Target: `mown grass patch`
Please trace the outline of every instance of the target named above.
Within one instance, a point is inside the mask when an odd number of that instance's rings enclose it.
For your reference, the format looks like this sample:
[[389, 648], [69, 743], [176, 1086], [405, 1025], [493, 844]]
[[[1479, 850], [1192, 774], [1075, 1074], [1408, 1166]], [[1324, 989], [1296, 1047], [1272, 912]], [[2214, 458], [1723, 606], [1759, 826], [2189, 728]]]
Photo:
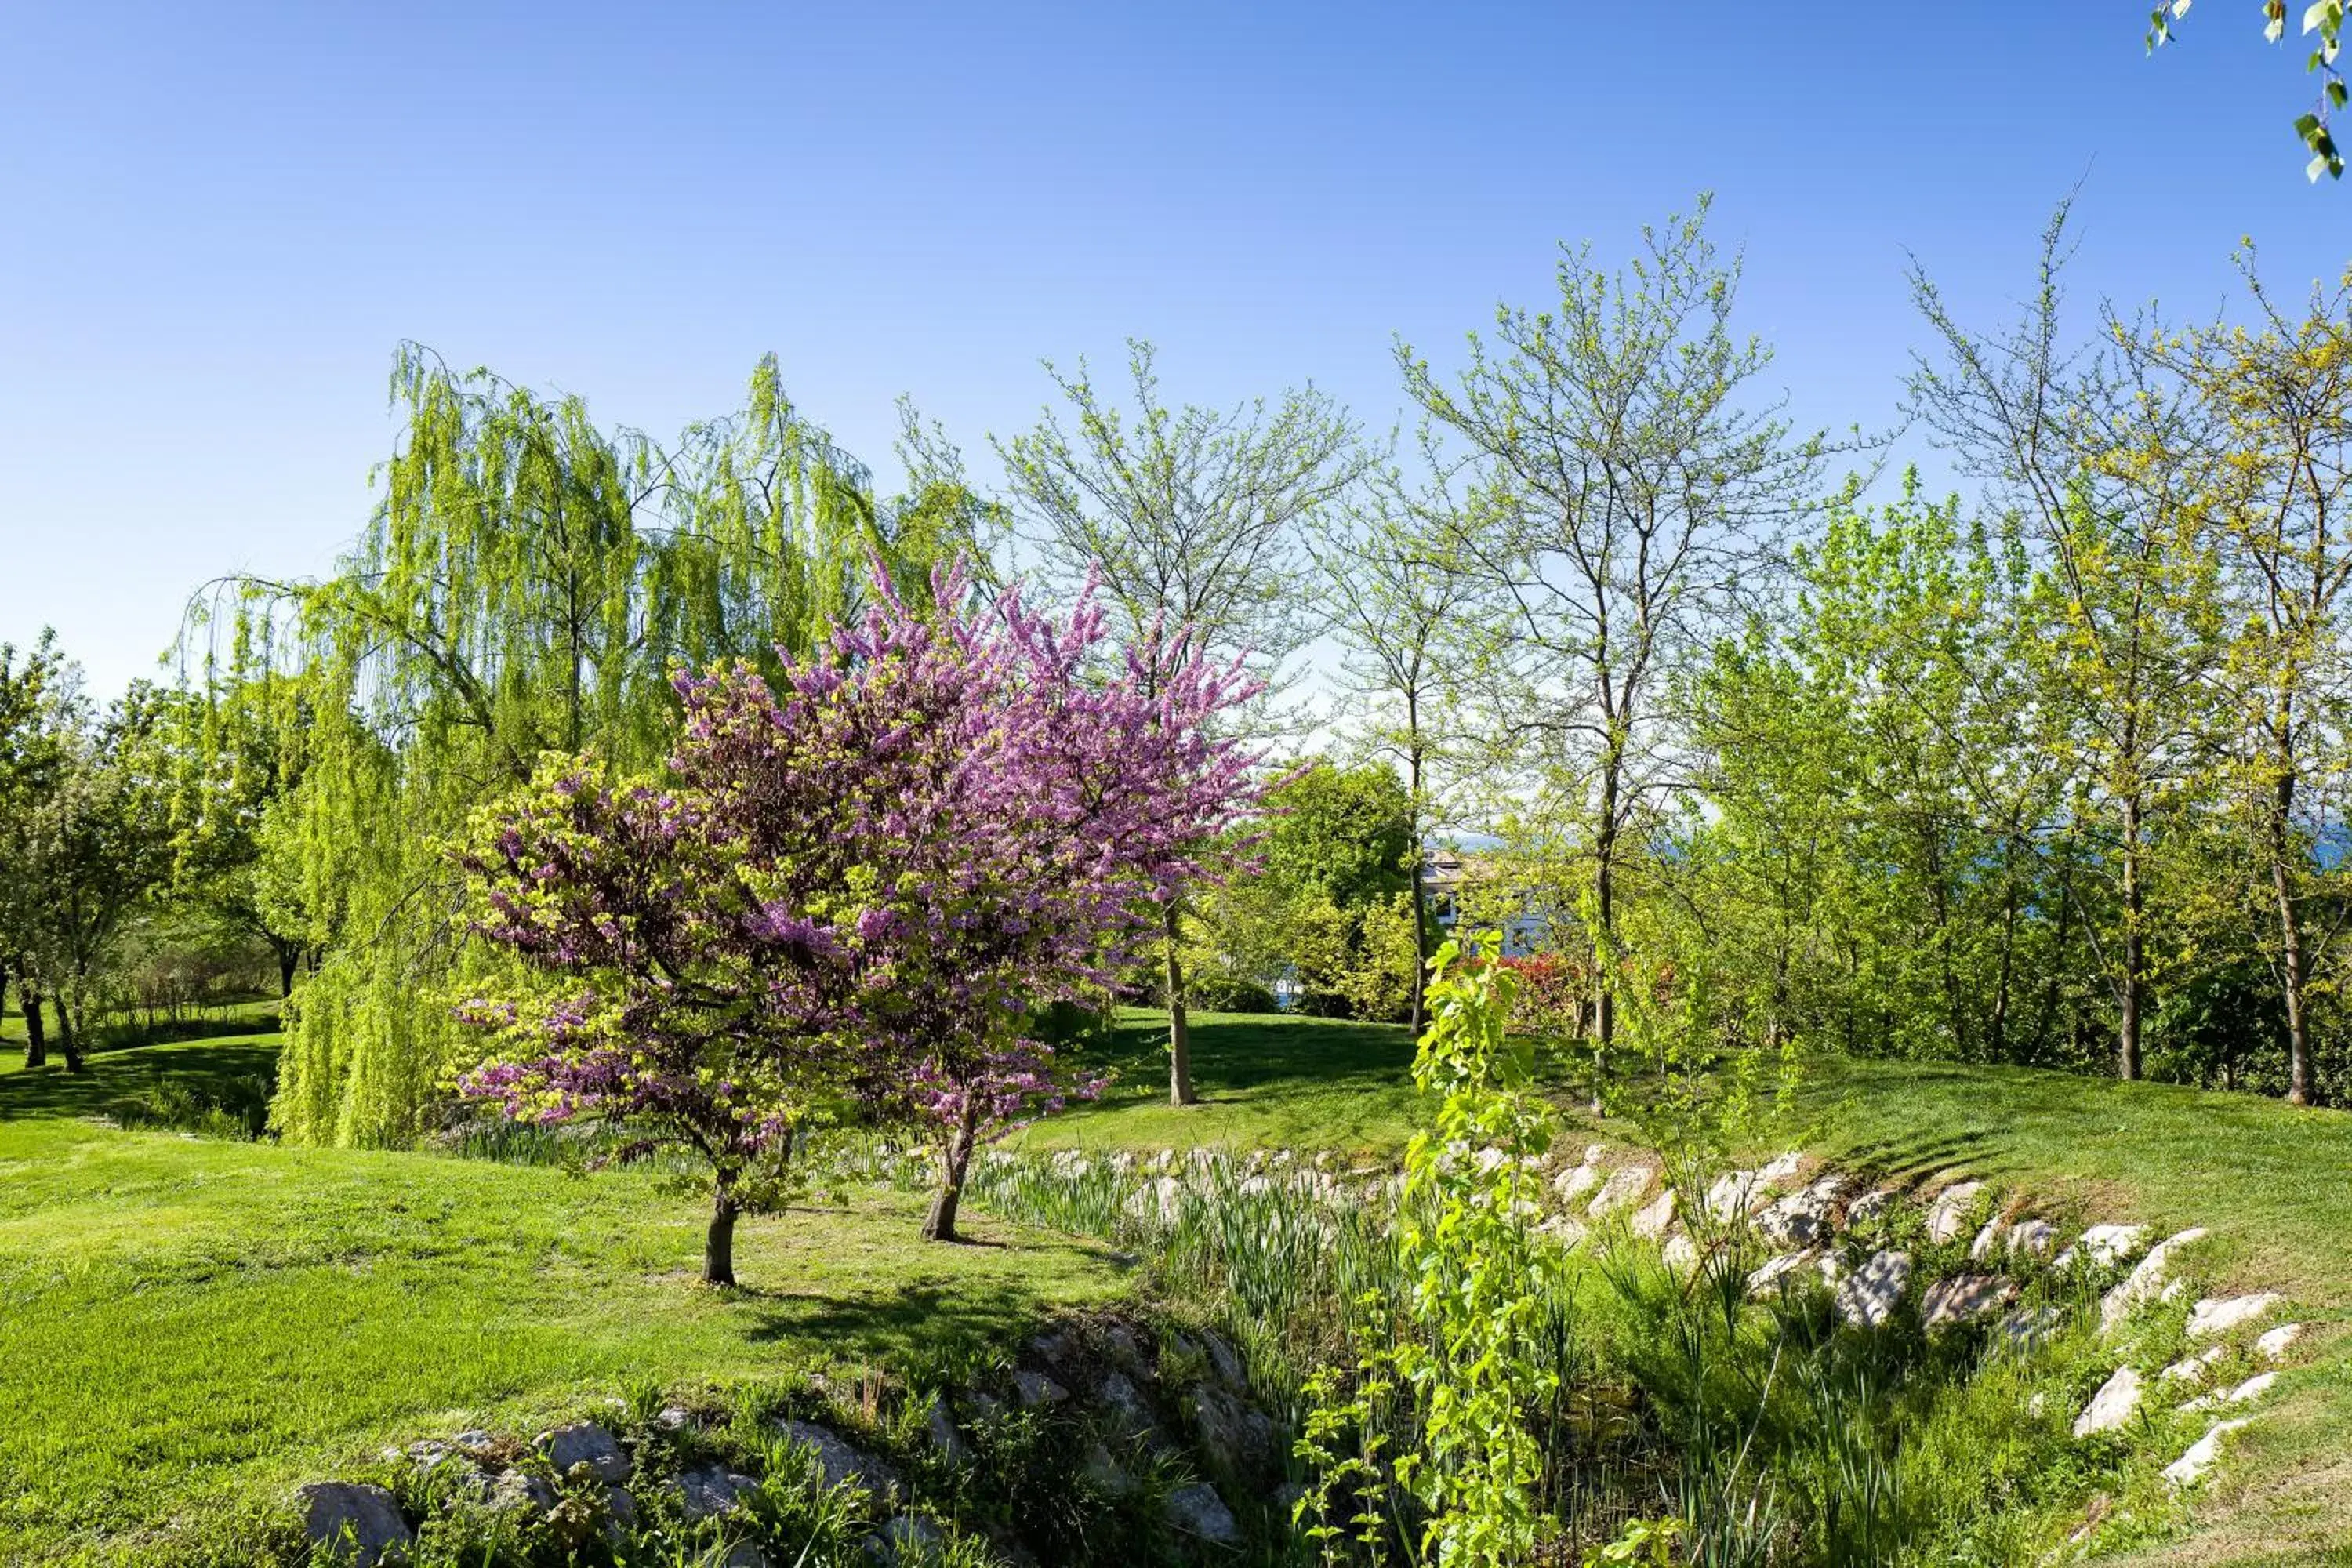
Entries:
[[695, 1282], [704, 1220], [698, 1202], [631, 1172], [592, 1175], [423, 1154], [314, 1150], [113, 1128], [75, 1117], [140, 1084], [243, 1073], [265, 1041], [108, 1052], [74, 1083], [58, 1068], [0, 1074], [0, 1376], [9, 1412], [0, 1426], [0, 1562], [117, 1561], [145, 1542], [146, 1561], [174, 1561], [156, 1532], [323, 1473], [384, 1443], [480, 1425], [525, 1429], [597, 1394], [652, 1381], [679, 1387], [780, 1377], [811, 1365], [875, 1362], [916, 1368], [988, 1354], [1054, 1308], [1123, 1298], [1127, 1268], [1106, 1248], [974, 1216], [972, 1246], [938, 1247], [919, 1241], [920, 1198], [875, 1191], [746, 1223], [737, 1237], [741, 1292], [712, 1292]]

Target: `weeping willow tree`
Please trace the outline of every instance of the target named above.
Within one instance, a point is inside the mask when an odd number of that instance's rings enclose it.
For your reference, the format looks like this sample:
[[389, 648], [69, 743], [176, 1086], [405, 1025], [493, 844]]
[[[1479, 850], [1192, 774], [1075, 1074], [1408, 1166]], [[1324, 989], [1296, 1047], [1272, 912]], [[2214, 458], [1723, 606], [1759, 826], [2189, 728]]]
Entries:
[[940, 554], [973, 548], [985, 511], [911, 421], [910, 495], [877, 505], [867, 471], [795, 412], [770, 356], [754, 370], [745, 407], [730, 417], [692, 426], [668, 448], [635, 431], [599, 429], [577, 397], [546, 398], [481, 370], [458, 374], [418, 344], [396, 353], [390, 396], [405, 426], [376, 479], [381, 496], [359, 543], [323, 582], [231, 581], [199, 609], [209, 688], [266, 707], [281, 765], [298, 771], [268, 847], [321, 953], [290, 1001], [274, 1123], [291, 1141], [351, 1144], [404, 1143], [422, 1129], [462, 1048], [447, 1005], [482, 963], [452, 917], [457, 892], [441, 846], [473, 807], [527, 780], [541, 752], [593, 750], [625, 770], [656, 763], [671, 740], [671, 668], [739, 658], [772, 667], [779, 648], [804, 654], [835, 619], [856, 611], [877, 559], [897, 578], [924, 574]]

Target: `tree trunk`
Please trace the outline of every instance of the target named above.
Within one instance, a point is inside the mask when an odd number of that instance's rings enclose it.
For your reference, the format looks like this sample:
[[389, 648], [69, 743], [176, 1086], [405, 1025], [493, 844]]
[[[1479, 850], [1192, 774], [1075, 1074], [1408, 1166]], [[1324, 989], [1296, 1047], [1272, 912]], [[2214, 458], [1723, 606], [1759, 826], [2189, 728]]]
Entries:
[[2141, 1018], [2145, 977], [2145, 946], [2142, 928], [2145, 897], [2141, 876], [2141, 845], [2142, 803], [2136, 794], [2124, 799], [2124, 847], [2122, 875], [2125, 928], [2123, 935], [2123, 971], [2119, 984], [2118, 1071], [2121, 1079], [2137, 1082], [2141, 1077]]
[[276, 950], [281, 983], [280, 996], [281, 1001], [290, 998], [300, 950], [296, 944], [278, 944]]
[[[1424, 859], [1422, 822], [1423, 754], [1417, 741], [1410, 747], [1409, 757], [1412, 842], [1410, 847], [1412, 914], [1414, 930], [1415, 963], [1410, 998], [1410, 1029], [1416, 1041], [1424, 1028], [1425, 990], [1430, 953], [1426, 889], [1423, 874]], [[1409, 699], [1409, 720], [1413, 716]]]
[[29, 978], [20, 975], [18, 981], [19, 996], [26, 1021], [27, 1039], [24, 1065], [26, 1068], [47, 1066], [47, 1038], [42, 994]]
[[1165, 972], [1171, 1066], [1171, 1104], [1178, 1107], [1197, 1104], [1190, 1073], [1189, 1030], [1181, 950], [1181, 910], [1173, 899], [1165, 907]]
[[58, 1026], [58, 1039], [68, 1072], [77, 1074], [88, 1071], [80, 1033], [71, 1014], [66, 994], [61, 991], [55, 999]]
[[703, 1273], [704, 1283], [710, 1285], [734, 1286], [736, 1281], [732, 1265], [732, 1251], [734, 1230], [739, 1209], [730, 1188], [722, 1183], [715, 1187], [713, 1210], [707, 1232]]
[[956, 1228], [960, 1201], [974, 1145], [978, 1106], [968, 1095], [965, 1110], [956, 1128], [941, 1143], [942, 1175], [921, 1233], [926, 1240], [950, 1242], [960, 1239]]

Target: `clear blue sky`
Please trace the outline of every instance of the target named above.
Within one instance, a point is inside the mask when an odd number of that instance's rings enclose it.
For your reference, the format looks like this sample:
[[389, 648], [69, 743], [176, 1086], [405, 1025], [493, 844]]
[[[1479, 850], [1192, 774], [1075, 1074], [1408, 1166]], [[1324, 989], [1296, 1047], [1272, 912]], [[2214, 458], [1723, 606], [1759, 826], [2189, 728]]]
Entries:
[[1113, 357], [1129, 333], [1158, 340], [1171, 392], [1222, 402], [1312, 378], [1382, 428], [1397, 416], [1391, 343], [1401, 333], [1442, 360], [1503, 300], [1540, 302], [1560, 238], [1621, 255], [1639, 226], [1716, 191], [1719, 236], [1748, 249], [1745, 322], [1780, 345], [1777, 379], [1811, 423], [1887, 422], [1918, 330], [1905, 299], [1906, 251], [1981, 317], [2027, 288], [2035, 232], [2055, 199], [2082, 179], [2080, 290], [2203, 310], [2222, 300], [2233, 245], [2252, 235], [2280, 283], [2336, 272], [2352, 254], [2352, 187], [2308, 186], [2287, 122], [2308, 100], [2300, 54], [2263, 46], [2252, 0], [2198, 5], [2178, 47], [2151, 61], [2140, 43], [2148, 0], [1986, 0], [1980, 5], [948, 5], [115, 6], [86, 2], [14, 10], [0, 73], [0, 641], [55, 625], [103, 692], [152, 668], [192, 587], [232, 569], [292, 575], [323, 570], [365, 519], [367, 470], [389, 447], [383, 378], [398, 338], [588, 398], [600, 417], [662, 433], [732, 405], [757, 355], [777, 350], [794, 396], [855, 449], [883, 465], [902, 391], [971, 448], [1031, 420], [1046, 392], [1037, 358]]

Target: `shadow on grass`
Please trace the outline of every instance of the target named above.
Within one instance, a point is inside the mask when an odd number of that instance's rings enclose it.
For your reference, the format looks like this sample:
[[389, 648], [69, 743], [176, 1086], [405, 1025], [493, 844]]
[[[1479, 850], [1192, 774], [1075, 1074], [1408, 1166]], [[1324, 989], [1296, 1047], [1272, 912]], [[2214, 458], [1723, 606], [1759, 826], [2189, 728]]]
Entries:
[[112, 1116], [169, 1090], [194, 1096], [210, 1104], [236, 1109], [266, 1104], [275, 1086], [279, 1043], [276, 1036], [255, 1036], [179, 1044], [121, 1047], [91, 1055], [87, 1072], [70, 1074], [54, 1052], [47, 1067], [25, 1068], [19, 1058], [11, 1070], [0, 1071], [0, 1121], [37, 1118]]

